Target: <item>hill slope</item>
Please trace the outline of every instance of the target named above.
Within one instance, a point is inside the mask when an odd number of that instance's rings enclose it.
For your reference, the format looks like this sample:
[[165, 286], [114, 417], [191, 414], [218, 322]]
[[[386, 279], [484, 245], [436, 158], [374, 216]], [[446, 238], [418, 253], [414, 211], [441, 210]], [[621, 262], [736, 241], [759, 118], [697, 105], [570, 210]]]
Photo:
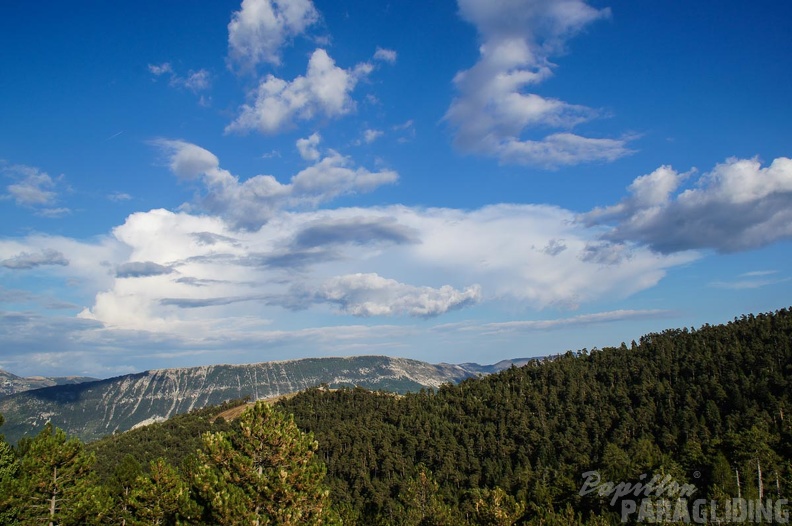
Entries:
[[[317, 456], [325, 462], [331, 497], [347, 524], [493, 524], [492, 516], [502, 517], [498, 523], [553, 526], [622, 524], [623, 503], [661, 505], [656, 497], [667, 497], [666, 489], [637, 500], [581, 490], [590, 473], [597, 470], [605, 484], [645, 484], [656, 476], [693, 487], [706, 515], [693, 520], [702, 524], [740, 497], [750, 502], [774, 500], [787, 515], [792, 495], [792, 309], [743, 317], [724, 325], [672, 330], [646, 335], [636, 345], [570, 353], [439, 388], [398, 397], [359, 389], [311, 389], [279, 400], [278, 407], [291, 415], [302, 430], [312, 432], [319, 445]], [[201, 432], [222, 430], [234, 422], [212, 419], [225, 408], [207, 409], [91, 444], [104, 479], [128, 452], [142, 464], [161, 455], [177, 466], [200, 446]], [[696, 518], [696, 506], [691, 498], [688, 511]]]
[[619, 524], [620, 504], [596, 494], [580, 494], [585, 473], [597, 470], [605, 482], [634, 484], [660, 474], [696, 488], [696, 498], [712, 499], [769, 497], [790, 499], [792, 488], [792, 309], [769, 314], [744, 316], [724, 325], [667, 331], [646, 335], [635, 345], [567, 354], [440, 388], [436, 393], [417, 393], [398, 398], [383, 396], [357, 389], [332, 391], [312, 389], [280, 402], [279, 407], [292, 414], [299, 428], [313, 433], [319, 444], [318, 455], [326, 462], [333, 501], [350, 506], [359, 519], [350, 523], [377, 524], [399, 511], [415, 508], [407, 490], [423, 468], [435, 479], [438, 497], [454, 510], [465, 510], [474, 516], [478, 491], [499, 488], [526, 506], [525, 517], [537, 525], [578, 524], [573, 513], [611, 516], [610, 524]]
[[36, 432], [48, 421], [83, 440], [91, 440], [138, 425], [166, 419], [174, 415], [210, 405], [248, 396], [257, 399], [295, 392], [325, 383], [331, 386], [360, 386], [368, 389], [400, 392], [417, 391], [424, 387], [437, 387], [444, 383], [454, 383], [477, 374], [465, 367], [446, 364], [430, 364], [414, 360], [376, 356], [345, 358], [318, 358], [244, 365], [219, 365], [188, 368], [154, 370], [104, 380], [32, 390], [0, 398], [0, 412], [7, 419], [2, 431], [10, 442]]

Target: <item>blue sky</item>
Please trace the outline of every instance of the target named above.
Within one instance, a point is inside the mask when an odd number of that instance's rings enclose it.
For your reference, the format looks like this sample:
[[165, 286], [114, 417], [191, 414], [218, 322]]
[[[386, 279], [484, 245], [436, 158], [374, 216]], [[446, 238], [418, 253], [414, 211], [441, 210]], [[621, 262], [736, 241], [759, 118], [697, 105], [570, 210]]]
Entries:
[[431, 361], [492, 363], [505, 359], [626, 343], [650, 331], [728, 321], [741, 314], [789, 307], [792, 222], [792, 69], [789, 2], [613, 2], [573, 0], [472, 0], [413, 2], [235, 0], [231, 2], [3, 2], [0, 11], [0, 367], [19, 374], [86, 374], [104, 377], [151, 368], [362, 354], [387, 354]]

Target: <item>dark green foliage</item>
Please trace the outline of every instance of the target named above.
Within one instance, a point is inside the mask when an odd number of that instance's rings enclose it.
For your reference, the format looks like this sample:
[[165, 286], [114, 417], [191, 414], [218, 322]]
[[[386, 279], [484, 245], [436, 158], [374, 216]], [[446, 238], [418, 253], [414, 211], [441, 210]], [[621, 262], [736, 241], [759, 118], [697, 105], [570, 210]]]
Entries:
[[303, 429], [314, 433], [320, 444], [319, 454], [326, 463], [333, 501], [349, 504], [365, 525], [392, 515], [406, 478], [413, 475], [419, 462], [433, 473], [438, 495], [454, 509], [472, 509], [478, 490], [501, 488], [527, 507], [521, 519], [550, 524], [554, 520], [588, 520], [591, 512], [606, 517], [616, 511], [607, 500], [578, 494], [585, 471], [600, 470], [605, 481], [637, 481], [641, 474], [666, 476], [697, 486], [698, 496], [735, 495], [737, 471], [741, 474], [741, 495], [745, 498], [759, 497], [758, 471], [763, 472], [765, 496], [771, 490], [790, 496], [791, 425], [792, 313], [786, 309], [770, 315], [745, 316], [726, 325], [668, 331], [643, 337], [637, 345], [567, 354], [429, 392], [396, 397], [357, 389], [334, 391], [310, 390], [280, 404]]
[[198, 519], [201, 513], [200, 507], [191, 499], [190, 486], [176, 469], [161, 458], [151, 462], [147, 475], [138, 475], [132, 487], [128, 504], [130, 518], [127, 523], [133, 525], [158, 525], [173, 526]]
[[147, 426], [105, 438], [87, 445], [87, 449], [96, 454], [97, 461], [95, 467], [97, 473], [102, 481], [107, 482], [113, 477], [115, 469], [127, 455], [131, 455], [141, 466], [148, 466], [153, 461], [159, 458], [167, 458], [171, 464], [178, 466], [189, 456], [201, 447], [201, 436], [208, 431], [230, 431], [230, 424], [221, 419], [215, 420], [216, 415], [245, 403], [248, 399], [238, 399], [221, 404], [196, 410], [184, 415], [178, 415], [164, 422], [151, 424]]
[[115, 468], [111, 478], [106, 482], [105, 486], [113, 499], [113, 504], [109, 516], [109, 522], [117, 524], [129, 523], [132, 516], [132, 498], [133, 492], [136, 488], [138, 480], [143, 474], [143, 470], [140, 464], [132, 454], [127, 454]]
[[482, 490], [478, 489], [474, 490], [471, 495], [472, 509], [470, 514], [473, 523], [482, 526], [510, 526], [516, 523], [525, 511], [525, 507], [523, 503], [518, 503], [513, 497], [505, 492], [502, 488], [497, 487], [493, 490], [485, 489]]
[[82, 443], [75, 439], [67, 439], [64, 432], [48, 424], [31, 442], [27, 450], [20, 460], [20, 467], [10, 486], [9, 513], [13, 518], [10, 523], [72, 525], [101, 524], [109, 509], [110, 501], [103, 489], [97, 485], [92, 473], [93, 457], [85, 451]]
[[191, 479], [211, 523], [224, 525], [241, 524], [318, 525], [330, 521], [328, 491], [322, 487], [326, 467], [313, 457], [318, 445], [310, 434], [304, 434], [297, 428], [292, 419], [275, 410], [266, 402], [258, 402], [243, 413], [232, 432], [206, 433], [203, 437], [203, 448], [199, 451], [191, 472]]
[[[457, 384], [401, 396], [358, 389], [311, 389], [278, 404], [292, 418], [259, 403], [238, 420], [213, 420], [218, 411], [197, 412], [91, 444], [106, 489], [94, 488], [72, 508], [101, 510], [108, 495], [114, 499], [113, 512], [105, 515], [107, 523], [146, 524], [254, 524], [332, 523], [339, 516], [347, 525], [620, 525], [618, 499], [613, 506], [610, 496], [580, 493], [584, 473], [598, 471], [602, 481], [635, 483], [656, 476], [696, 487], [695, 497], [725, 501], [735, 498], [792, 498], [792, 312], [785, 310], [772, 314], [744, 317], [722, 326], [675, 330], [648, 335], [632, 345], [566, 354]], [[85, 467], [85, 453], [49, 426], [40, 437], [20, 441], [15, 452], [0, 444], [0, 478], [12, 479], [12, 491], [32, 491], [25, 469], [47, 464], [49, 443], [57, 443], [67, 457], [77, 450], [76, 472]], [[0, 498], [0, 524], [11, 524], [22, 515], [19, 499], [4, 507]]]
[[[322, 486], [326, 468], [314, 455], [318, 446], [312, 435], [302, 433], [291, 419], [264, 402], [259, 402], [243, 412], [227, 431], [204, 432], [200, 447], [186, 460], [184, 472], [162, 457], [152, 461], [145, 472], [133, 454], [125, 455], [102, 486], [98, 485], [94, 469], [95, 459], [77, 438], [68, 439], [63, 431], [48, 423], [39, 435], [24, 443], [25, 449], [19, 461], [13, 450], [3, 448], [4, 441], [0, 440], [0, 522], [3, 526], [45, 524], [52, 526], [104, 524], [121, 524], [127, 526], [245, 524], [299, 525], [340, 524], [330, 505], [329, 491]], [[199, 420], [209, 412], [190, 415]]]
[[[15, 479], [19, 471], [19, 463], [15, 453], [11, 447], [5, 440], [2, 434], [0, 434], [0, 524], [13, 524], [15, 512], [12, 506], [13, 502], [13, 495]], [[0, 414], [0, 426], [2, 426], [4, 420], [2, 414]]]

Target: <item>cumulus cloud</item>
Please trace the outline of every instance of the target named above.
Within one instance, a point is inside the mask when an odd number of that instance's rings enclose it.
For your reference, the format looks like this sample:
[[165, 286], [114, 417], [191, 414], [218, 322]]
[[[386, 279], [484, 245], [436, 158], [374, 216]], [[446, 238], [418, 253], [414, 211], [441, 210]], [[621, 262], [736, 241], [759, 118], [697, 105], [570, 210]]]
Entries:
[[[609, 16], [609, 11], [592, 8], [583, 0], [519, 0], [515, 1], [459, 0], [460, 16], [477, 27], [481, 41], [479, 61], [471, 69], [459, 72], [453, 80], [459, 94], [453, 101], [445, 117], [455, 130], [455, 144], [464, 151], [495, 156], [503, 162], [548, 166], [569, 165], [592, 161], [610, 161], [629, 153], [626, 139], [606, 139], [585, 137], [569, 132], [572, 127], [600, 116], [596, 110], [527, 92], [528, 88], [552, 76], [551, 55], [560, 51], [565, 40], [595, 20]], [[525, 130], [559, 128], [563, 130], [540, 138], [523, 138]]]
[[308, 120], [318, 117], [335, 118], [351, 112], [356, 107], [351, 94], [359, 80], [367, 76], [373, 69], [369, 63], [362, 63], [350, 69], [344, 69], [337, 66], [333, 60], [324, 49], [316, 49], [310, 57], [306, 74], [298, 76], [291, 82], [269, 74], [249, 96], [251, 102], [242, 106], [236, 119], [225, 128], [227, 133], [257, 130], [265, 134], [272, 134], [293, 127], [296, 120]]
[[297, 140], [296, 145], [301, 157], [305, 160], [310, 161], [315, 161], [320, 158], [320, 153], [317, 147], [321, 140], [319, 133], [314, 133], [307, 138], [302, 138]]
[[319, 20], [319, 14], [311, 0], [243, 0], [240, 10], [233, 13], [232, 18], [228, 25], [228, 38], [229, 60], [244, 69], [251, 70], [260, 63], [281, 64], [280, 48], [291, 39], [305, 32], [308, 28]]
[[[312, 164], [292, 177], [290, 183], [284, 184], [271, 175], [258, 175], [243, 181], [220, 167], [218, 158], [210, 152], [194, 144], [173, 140], [159, 140], [154, 142], [168, 153], [170, 169], [177, 175], [186, 179], [200, 179], [206, 190], [197, 205], [211, 213], [221, 215], [238, 228], [254, 229], [269, 221], [277, 210], [317, 206], [322, 203], [344, 194], [372, 191], [381, 185], [394, 183], [399, 176], [391, 170], [372, 172], [362, 168], [355, 168], [351, 160], [332, 150]], [[307, 156], [312, 157], [319, 140], [318, 133], [314, 140], [310, 139], [302, 146]]]
[[[350, 208], [282, 213], [256, 230], [234, 230], [232, 225], [218, 217], [160, 210], [134, 214], [112, 232], [116, 242], [127, 248], [122, 260], [116, 261], [110, 284], [97, 291], [92, 306], [81, 315], [116, 328], [181, 334], [185, 338], [215, 338], [232, 329], [223, 324], [260, 326], [286, 315], [284, 309], [310, 313], [330, 306], [341, 316], [439, 316], [454, 310], [491, 302], [518, 302], [534, 308], [573, 308], [604, 298], [622, 298], [655, 285], [670, 267], [688, 262], [696, 255], [686, 254], [665, 256], [629, 242], [611, 246], [597, 239], [600, 229], [590, 229], [575, 221], [573, 212], [554, 207], [530, 205], [498, 205], [470, 211], [450, 209], [416, 209], [400, 206], [369, 209]], [[145, 280], [129, 279], [132, 275], [146, 276]]]
[[8, 259], [0, 260], [0, 266], [10, 269], [17, 270], [27, 270], [43, 266], [52, 265], [65, 266], [69, 265], [69, 261], [61, 252], [51, 249], [45, 249], [39, 252], [22, 252]]
[[664, 254], [688, 250], [711, 249], [721, 252], [733, 252], [753, 249], [792, 237], [792, 159], [778, 158], [765, 168], [759, 160], [730, 158], [698, 178], [687, 189], [682, 189], [683, 184], [693, 177], [694, 172], [681, 173], [668, 166], [661, 167], [649, 174], [637, 178], [628, 189], [629, 195], [616, 205], [595, 209], [580, 217], [586, 225], [607, 225], [612, 227], [602, 237], [613, 242], [640, 242]]
[[206, 174], [214, 172], [219, 169], [219, 159], [213, 154], [207, 150], [191, 143], [175, 140], [160, 139], [152, 142], [153, 144], [162, 148], [169, 156], [169, 166], [172, 172], [179, 177], [185, 179], [196, 179]]
[[[531, 205], [496, 205], [474, 210], [396, 207], [283, 210], [255, 229], [237, 229], [234, 222], [218, 215], [154, 210], [132, 214], [107, 237], [89, 241], [42, 236], [0, 241], [0, 270], [38, 265], [37, 272], [69, 283], [70, 301], [84, 306], [78, 323], [64, 338], [65, 346], [130, 356], [129, 348], [182, 350], [251, 349], [290, 345], [297, 351], [300, 343], [331, 352], [352, 352], [358, 346], [384, 342], [385, 334], [395, 334], [378, 319], [441, 317], [457, 309], [466, 309], [474, 319], [478, 310], [500, 305], [519, 305], [523, 308], [574, 309], [605, 298], [612, 301], [654, 286], [671, 267], [692, 261], [696, 253], [662, 254], [634, 242], [609, 242], [599, 239], [608, 227], [587, 227], [570, 211], [558, 207]], [[401, 319], [398, 336], [428, 346], [426, 323], [410, 327]], [[370, 317], [371, 328], [324, 327], [330, 314], [343, 326], [347, 318]], [[47, 328], [47, 320], [25, 321], [30, 341], [45, 350], [47, 342], [35, 331]], [[189, 177], [221, 177], [217, 174], [194, 174], [194, 163], [183, 157], [174, 165]], [[245, 354], [240, 360], [263, 359], [260, 354]], [[213, 157], [193, 149], [205, 162]], [[0, 320], [10, 330], [13, 320]], [[223, 171], [209, 162], [210, 170]], [[51, 264], [68, 260], [68, 266]]]
[[438, 288], [413, 286], [380, 276], [375, 273], [358, 273], [331, 278], [315, 290], [302, 291], [294, 296], [310, 303], [329, 303], [337, 305], [342, 312], [356, 316], [383, 316], [404, 314], [420, 317], [433, 317], [478, 302], [481, 297], [481, 291], [478, 285], [471, 286], [461, 291], [447, 285]]

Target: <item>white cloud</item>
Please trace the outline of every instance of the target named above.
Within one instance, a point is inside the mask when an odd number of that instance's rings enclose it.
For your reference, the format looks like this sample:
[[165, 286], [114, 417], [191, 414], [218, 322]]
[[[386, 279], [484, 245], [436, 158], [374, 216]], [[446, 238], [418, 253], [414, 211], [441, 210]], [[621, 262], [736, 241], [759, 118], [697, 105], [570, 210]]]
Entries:
[[594, 210], [580, 217], [587, 225], [614, 225], [603, 235], [607, 239], [618, 242], [626, 241], [643, 243], [660, 252], [667, 253], [695, 249], [713, 249], [720, 252], [735, 252], [759, 247], [792, 237], [792, 160], [778, 157], [766, 168], [756, 159], [741, 159], [731, 158], [700, 177], [691, 188], [680, 191], [681, 186], [694, 172], [680, 173], [668, 166], [664, 166], [647, 175], [638, 178], [628, 187], [629, 195], [618, 204]]
[[731, 281], [718, 281], [711, 283], [712, 287], [736, 290], [747, 290], [760, 288], [790, 281], [790, 278], [785, 278], [781, 279], [747, 279]]
[[71, 214], [71, 209], [64, 207], [60, 207], [56, 208], [44, 208], [36, 211], [36, 215], [43, 217], [50, 218], [59, 218]]
[[107, 195], [107, 198], [112, 201], [118, 202], [131, 200], [133, 198], [130, 194], [123, 192], [114, 192]]
[[20, 239], [0, 239], [0, 270], [12, 271], [29, 270], [33, 271], [38, 275], [45, 275], [55, 283], [61, 282], [67, 284], [70, 292], [92, 302], [97, 292], [108, 288], [114, 281], [113, 267], [126, 261], [129, 256], [129, 248], [111, 237], [101, 237], [91, 240], [79, 240], [58, 236], [31, 235]]
[[368, 144], [372, 143], [380, 137], [384, 135], [384, 132], [380, 130], [370, 129], [366, 129], [363, 134], [363, 141]]
[[172, 65], [167, 62], [158, 65], [154, 64], [149, 64], [148, 68], [151, 73], [156, 76], [160, 76], [164, 74], [172, 74], [173, 72]]
[[[455, 130], [455, 144], [463, 151], [495, 156], [503, 162], [549, 166], [567, 165], [593, 161], [610, 161], [629, 153], [625, 139], [601, 139], [584, 137], [570, 132], [570, 128], [599, 116], [597, 110], [526, 92], [527, 87], [538, 84], [552, 75], [551, 54], [559, 52], [565, 40], [593, 21], [609, 15], [609, 11], [594, 9], [581, 0], [459, 0], [460, 15], [477, 27], [482, 42], [479, 62], [468, 70], [459, 72], [453, 81], [460, 95], [455, 98], [445, 116]], [[563, 130], [538, 139], [522, 138], [527, 129], [559, 128]]]
[[242, 106], [238, 117], [226, 127], [226, 132], [246, 132], [250, 130], [257, 130], [265, 134], [276, 133], [294, 126], [296, 120], [309, 120], [322, 116], [328, 118], [338, 117], [353, 111], [355, 107], [351, 94], [359, 80], [372, 72], [372, 66], [366, 62], [348, 70], [336, 66], [333, 60], [324, 49], [316, 49], [310, 57], [306, 75], [297, 77], [291, 82], [269, 74], [249, 96], [251, 103]]
[[207, 150], [191, 143], [177, 140], [158, 139], [151, 143], [162, 148], [169, 156], [169, 167], [174, 174], [184, 179], [195, 179], [205, 174], [219, 170], [219, 159], [213, 154]]
[[[534, 308], [555, 307], [572, 308], [604, 298], [622, 298], [655, 285], [664, 275], [667, 268], [690, 261], [691, 255], [663, 256], [637, 246], [620, 245], [620, 257], [604, 260], [584, 257], [598, 234], [575, 222], [573, 213], [559, 208], [530, 205], [498, 205], [472, 211], [448, 209], [415, 209], [399, 206], [371, 209], [343, 209], [282, 213], [256, 230], [239, 231], [221, 218], [158, 210], [134, 214], [112, 232], [117, 243], [127, 248], [122, 260], [114, 260], [111, 286], [98, 290], [93, 306], [82, 315], [119, 329], [157, 331], [185, 338], [220, 338], [226, 332], [267, 325], [285, 315], [282, 308], [308, 310], [302, 317], [334, 305], [341, 316], [439, 316], [451, 310], [491, 302], [518, 302]], [[67, 258], [76, 250], [62, 251]]]
[[308, 161], [315, 161], [319, 159], [320, 155], [317, 147], [321, 140], [320, 133], [316, 132], [307, 138], [301, 138], [296, 141], [296, 146], [302, 158]]
[[319, 20], [319, 15], [311, 0], [243, 0], [240, 10], [233, 13], [232, 18], [228, 25], [229, 60], [250, 71], [262, 62], [276, 65], [280, 64], [280, 49], [288, 40], [305, 32], [308, 28]]
[[613, 161], [629, 153], [625, 146], [625, 141], [621, 139], [599, 139], [582, 137], [572, 133], [556, 133], [537, 141], [529, 140], [519, 140], [511, 138], [500, 142], [495, 149], [503, 162], [522, 164], [535, 164], [550, 167], [561, 165], [572, 165], [585, 162], [602, 161]]
[[617, 310], [587, 314], [564, 318], [537, 320], [522, 320], [479, 324], [473, 323], [466, 323], [441, 326], [437, 330], [446, 330], [452, 328], [467, 332], [478, 332], [484, 334], [498, 334], [515, 332], [519, 333], [526, 332], [547, 331], [598, 324], [618, 322], [628, 320], [639, 320], [665, 318], [673, 317], [676, 313], [666, 310]]
[[373, 58], [380, 61], [387, 62], [392, 64], [396, 62], [397, 58], [397, 52], [393, 50], [378, 47], [375, 52]]
[[777, 277], [778, 271], [772, 270], [762, 270], [760, 271], [751, 271], [739, 275], [736, 280], [728, 281], [717, 281], [710, 284], [714, 287], [737, 290], [754, 289], [785, 282], [790, 281], [791, 278]]
[[176, 72], [170, 63], [166, 62], [159, 65], [148, 64], [149, 71], [156, 77], [167, 75], [169, 86], [176, 88], [185, 88], [196, 94], [208, 90], [211, 86], [211, 74], [207, 69], [189, 70], [186, 76], [182, 76]]
[[411, 118], [405, 122], [398, 125], [392, 126], [392, 128], [399, 136], [397, 140], [402, 143], [411, 141], [416, 135], [416, 131], [414, 122]]
[[166, 150], [170, 157], [170, 168], [178, 176], [188, 179], [200, 179], [207, 190], [197, 206], [211, 213], [221, 215], [237, 227], [252, 229], [257, 228], [271, 219], [277, 210], [316, 206], [341, 195], [372, 191], [381, 185], [394, 183], [398, 178], [398, 173], [388, 170], [374, 172], [361, 168], [355, 168], [349, 158], [331, 150], [322, 158], [314, 148], [321, 138], [316, 134], [314, 139], [309, 138], [303, 146], [305, 154], [311, 157], [316, 153], [315, 163], [291, 177], [290, 183], [284, 184], [271, 175], [258, 175], [243, 181], [226, 170], [220, 168], [219, 161], [215, 155], [199, 146], [181, 141], [159, 140], [154, 143]]
[[197, 71], [189, 71], [187, 77], [183, 79], [178, 79], [178, 84], [183, 86], [195, 93], [209, 89], [211, 82], [210, 74], [206, 69], [201, 69]]
[[[49, 279], [69, 282], [84, 300], [80, 320], [27, 319], [27, 334], [15, 333], [11, 342], [26, 340], [32, 351], [41, 352], [51, 343], [42, 331], [60, 325], [64, 351], [94, 349], [105, 357], [96, 363], [118, 363], [114, 353], [130, 357], [130, 349], [161, 349], [174, 352], [243, 349], [290, 346], [290, 353], [303, 344], [328, 352], [356, 352], [360, 345], [384, 342], [395, 330], [372, 319], [443, 316], [455, 309], [477, 310], [501, 306], [572, 309], [604, 299], [613, 301], [657, 285], [668, 268], [689, 262], [695, 254], [662, 255], [632, 243], [604, 243], [598, 239], [603, 227], [588, 228], [575, 220], [575, 213], [556, 207], [532, 205], [496, 205], [469, 211], [443, 208], [427, 209], [399, 206], [286, 211], [283, 204], [328, 191], [321, 178], [310, 173], [295, 177], [289, 185], [274, 184], [285, 192], [278, 212], [254, 229], [238, 230], [238, 224], [262, 196], [214, 164], [214, 157], [196, 148], [184, 149], [202, 160], [194, 164], [185, 153], [173, 167], [187, 177], [200, 177], [216, 201], [229, 200], [210, 215], [154, 210], [132, 214], [106, 238], [88, 241], [42, 236], [0, 241], [0, 272], [15, 272], [25, 261]], [[428, 327], [400, 327], [398, 338], [423, 338]], [[371, 328], [345, 326], [345, 321], [359, 316], [371, 317]], [[20, 322], [0, 317], [0, 332], [14, 330], [11, 324]], [[319, 182], [308, 195], [301, 176]], [[181, 143], [172, 142], [167, 146], [175, 156]], [[529, 329], [491, 326], [488, 331]], [[229, 360], [225, 354], [208, 356], [207, 360]], [[578, 323], [610, 321], [606, 320], [581, 318]], [[200, 166], [208, 172], [196, 175], [195, 166]]]
[[760, 271], [752, 271], [741, 274], [742, 277], [756, 277], [773, 275], [778, 273], [778, 271], [774, 270], [762, 270]]

